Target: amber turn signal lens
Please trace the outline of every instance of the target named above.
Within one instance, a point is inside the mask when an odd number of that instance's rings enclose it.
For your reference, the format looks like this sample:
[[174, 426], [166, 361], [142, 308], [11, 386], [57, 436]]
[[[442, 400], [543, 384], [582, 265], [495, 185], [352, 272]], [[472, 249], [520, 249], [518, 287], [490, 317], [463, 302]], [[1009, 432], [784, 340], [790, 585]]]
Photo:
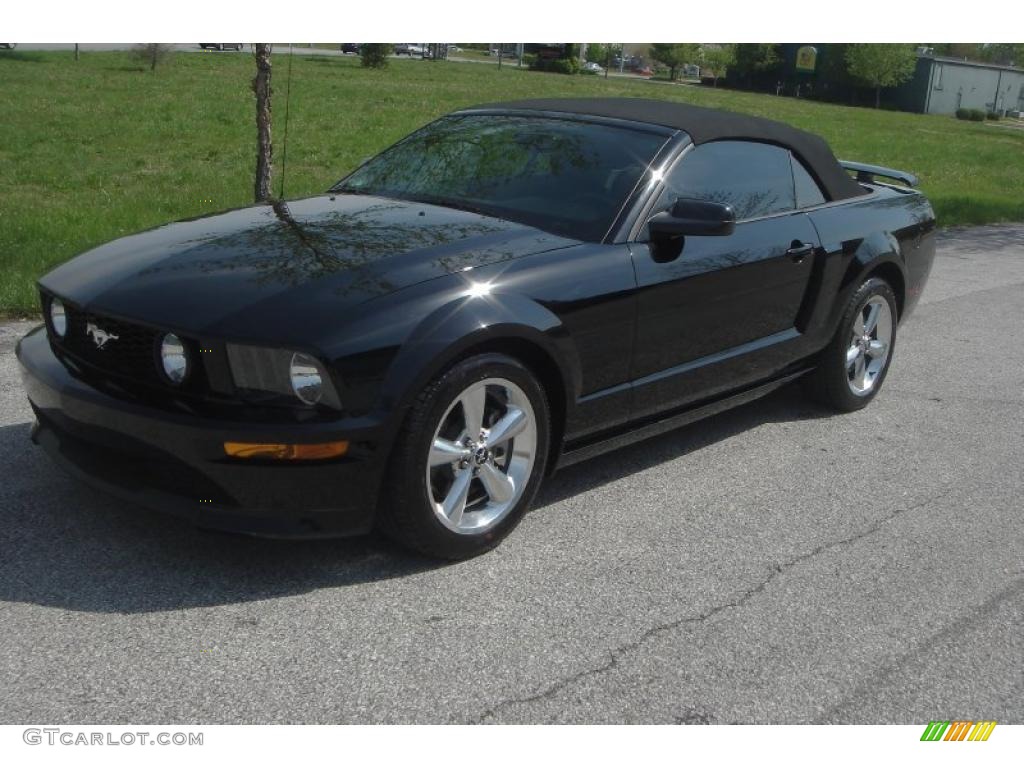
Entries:
[[312, 460], [333, 458], [345, 455], [349, 446], [349, 441], [337, 441], [328, 443], [306, 444], [287, 444], [224, 442], [225, 453], [229, 456], [237, 458], [249, 458], [287, 460]]

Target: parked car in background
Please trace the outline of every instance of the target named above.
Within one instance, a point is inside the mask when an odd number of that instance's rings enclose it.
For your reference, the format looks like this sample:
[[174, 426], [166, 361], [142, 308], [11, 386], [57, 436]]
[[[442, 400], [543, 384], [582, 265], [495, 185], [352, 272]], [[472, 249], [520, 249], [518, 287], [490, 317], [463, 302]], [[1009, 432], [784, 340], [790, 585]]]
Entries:
[[16, 48], [17, 44], [13, 43], [0, 43], [0, 49], [12, 50]]
[[350, 43], [341, 43], [340, 48], [341, 52], [345, 54], [360, 54], [360, 44]]
[[199, 46], [202, 49], [208, 49], [220, 51], [227, 50], [241, 51], [243, 46], [241, 43], [200, 43]]
[[412, 57], [429, 57], [428, 49], [422, 44], [399, 43], [394, 45], [394, 53], [397, 55], [406, 55]]
[[582, 71], [586, 73], [597, 74], [603, 74], [605, 70], [601, 65], [595, 62], [588, 61], [582, 66]]
[[448, 45], [446, 50], [450, 53], [458, 53], [462, 52], [462, 49], [456, 45]]
[[[762, 118], [649, 99], [539, 99], [469, 108], [432, 122], [365, 163], [322, 195], [256, 205], [160, 227], [94, 248], [40, 278], [43, 325], [20, 340], [16, 352], [36, 423], [31, 438], [78, 477], [136, 503], [180, 514], [204, 527], [286, 535], [356, 534], [378, 528], [416, 551], [455, 560], [494, 547], [522, 518], [544, 478], [556, 469], [739, 405], [801, 378], [814, 398], [840, 412], [862, 409], [880, 392], [893, 357], [898, 327], [920, 298], [935, 253], [935, 216], [909, 173], [837, 161], [824, 139]], [[637, 507], [624, 523], [643, 545], [643, 516], [665, 511]], [[869, 477], [861, 501], [872, 503]], [[851, 450], [838, 436], [835, 451]]]

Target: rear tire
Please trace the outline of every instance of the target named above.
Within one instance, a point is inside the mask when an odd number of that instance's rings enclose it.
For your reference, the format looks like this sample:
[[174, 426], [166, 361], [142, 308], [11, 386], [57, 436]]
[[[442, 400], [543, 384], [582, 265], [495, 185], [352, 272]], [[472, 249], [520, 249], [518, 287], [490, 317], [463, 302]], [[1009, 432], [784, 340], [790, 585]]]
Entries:
[[895, 296], [889, 284], [880, 278], [870, 278], [861, 285], [851, 298], [844, 312], [835, 335], [821, 355], [816, 370], [805, 379], [805, 389], [812, 398], [823, 404], [842, 412], [852, 412], [865, 407], [874, 399], [885, 380], [895, 349], [897, 322], [897, 306]]
[[494, 548], [520, 522], [538, 490], [546, 466], [550, 439], [550, 411], [545, 391], [530, 370], [512, 357], [490, 353], [471, 357], [452, 366], [432, 382], [414, 401], [392, 452], [378, 524], [384, 534], [408, 548], [431, 557], [455, 560], [472, 557]]

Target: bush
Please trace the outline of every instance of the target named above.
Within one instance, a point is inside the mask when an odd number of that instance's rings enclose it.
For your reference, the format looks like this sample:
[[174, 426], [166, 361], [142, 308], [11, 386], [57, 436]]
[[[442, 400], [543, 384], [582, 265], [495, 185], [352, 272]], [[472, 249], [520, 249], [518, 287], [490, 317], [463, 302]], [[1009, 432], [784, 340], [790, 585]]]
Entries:
[[1001, 119], [1001, 115], [997, 112], [993, 111], [988, 111], [986, 116], [988, 120], [994, 120], [996, 121]]
[[957, 119], [982, 122], [986, 119], [986, 112], [978, 109], [958, 108], [955, 113]]
[[151, 71], [155, 70], [158, 63], [160, 63], [168, 59], [173, 51], [173, 46], [166, 44], [153, 43], [149, 44], [137, 44], [132, 49], [132, 55], [144, 65], [148, 65]]
[[363, 44], [360, 49], [361, 65], [367, 68], [383, 68], [387, 66], [388, 60], [388, 55], [392, 52], [392, 48], [391, 44]]
[[580, 70], [580, 66], [578, 61], [575, 57], [571, 58], [559, 58], [553, 59], [536, 57], [530, 66], [531, 70], [567, 74], [577, 74]]

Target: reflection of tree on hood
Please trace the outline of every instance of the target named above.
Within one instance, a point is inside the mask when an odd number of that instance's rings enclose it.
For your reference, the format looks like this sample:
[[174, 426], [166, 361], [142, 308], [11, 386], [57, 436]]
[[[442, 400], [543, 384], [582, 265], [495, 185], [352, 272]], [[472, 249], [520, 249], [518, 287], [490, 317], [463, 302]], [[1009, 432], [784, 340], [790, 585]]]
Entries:
[[[502, 225], [481, 218], [478, 222], [447, 222], [443, 225], [387, 216], [388, 212], [408, 209], [405, 203], [380, 203], [353, 212], [335, 211], [308, 223], [296, 220], [285, 201], [271, 203], [275, 218], [264, 224], [205, 242], [195, 248], [186, 260], [151, 266], [143, 273], [154, 274], [162, 271], [197, 267], [204, 272], [238, 271], [251, 274], [251, 279], [261, 285], [275, 283], [292, 286], [346, 271], [350, 277], [338, 291], [344, 293], [366, 291], [374, 293], [389, 292], [395, 287], [372, 267], [382, 257], [414, 250], [444, 245], [460, 240], [506, 230]], [[437, 263], [447, 265], [442, 255]]]

